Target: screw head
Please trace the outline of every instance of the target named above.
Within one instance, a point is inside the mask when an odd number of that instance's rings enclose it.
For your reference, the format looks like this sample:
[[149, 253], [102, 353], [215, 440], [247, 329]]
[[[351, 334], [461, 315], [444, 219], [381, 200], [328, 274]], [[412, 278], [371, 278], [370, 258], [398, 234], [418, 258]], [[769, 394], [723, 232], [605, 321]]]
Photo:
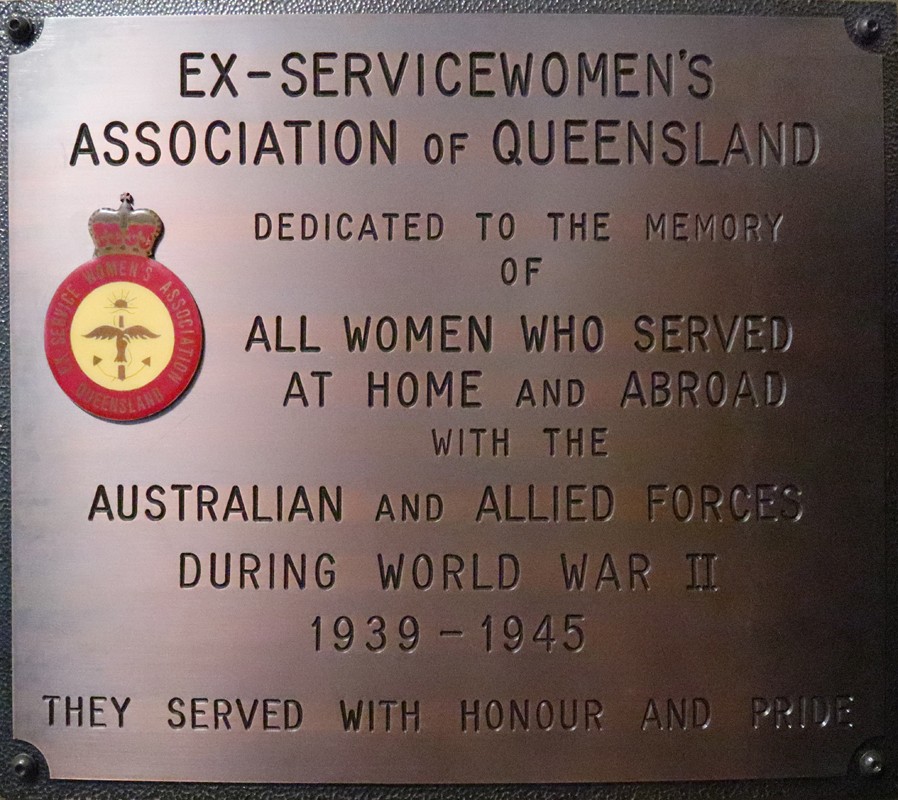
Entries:
[[860, 41], [864, 43], [869, 44], [877, 40], [881, 34], [883, 28], [877, 19], [870, 17], [863, 17], [856, 22], [855, 31]]
[[33, 757], [26, 753], [22, 753], [15, 756], [10, 763], [13, 772], [21, 782], [26, 783], [35, 781], [38, 775], [38, 767], [37, 763]]
[[32, 21], [26, 17], [21, 15], [12, 15], [6, 21], [6, 30], [10, 40], [17, 44], [23, 44], [27, 43], [33, 38], [35, 30]]
[[858, 757], [858, 766], [861, 774], [870, 777], [880, 775], [884, 769], [884, 758], [882, 752], [871, 748], [861, 752]]

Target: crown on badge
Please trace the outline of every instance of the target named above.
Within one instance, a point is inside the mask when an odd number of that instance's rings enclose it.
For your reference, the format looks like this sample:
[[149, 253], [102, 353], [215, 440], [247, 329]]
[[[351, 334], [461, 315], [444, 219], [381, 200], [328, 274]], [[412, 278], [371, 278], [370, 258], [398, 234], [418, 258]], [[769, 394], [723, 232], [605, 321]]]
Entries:
[[134, 209], [132, 196], [127, 192], [120, 196], [121, 204], [117, 210], [102, 208], [95, 211], [89, 219], [89, 230], [95, 245], [95, 257], [116, 253], [124, 253], [151, 256], [158, 238], [162, 231], [162, 220], [156, 213], [148, 209]]

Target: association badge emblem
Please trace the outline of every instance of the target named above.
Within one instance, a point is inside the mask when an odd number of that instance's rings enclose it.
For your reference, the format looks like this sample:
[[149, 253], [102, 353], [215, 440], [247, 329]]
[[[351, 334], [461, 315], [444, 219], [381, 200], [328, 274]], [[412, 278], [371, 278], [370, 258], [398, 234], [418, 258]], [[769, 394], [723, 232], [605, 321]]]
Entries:
[[119, 209], [99, 209], [90, 216], [89, 229], [95, 246], [94, 259], [78, 267], [60, 284], [49, 306], [45, 326], [45, 352], [56, 382], [78, 406], [97, 417], [117, 421], [141, 420], [161, 412], [177, 400], [193, 382], [203, 352], [203, 330], [199, 309], [185, 284], [166, 267], [151, 257], [163, 226], [158, 214], [148, 209], [134, 209], [132, 196], [123, 194]]

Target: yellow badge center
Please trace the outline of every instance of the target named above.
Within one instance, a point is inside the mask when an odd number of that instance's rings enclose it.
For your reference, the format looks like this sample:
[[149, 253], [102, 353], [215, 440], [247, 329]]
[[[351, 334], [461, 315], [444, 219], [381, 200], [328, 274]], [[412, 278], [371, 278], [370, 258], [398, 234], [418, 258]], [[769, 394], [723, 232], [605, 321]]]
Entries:
[[96, 383], [110, 390], [123, 392], [142, 388], [157, 378], [167, 366], [172, 357], [175, 339], [172, 319], [164, 304], [152, 291], [136, 283], [121, 281], [105, 284], [89, 293], [80, 304], [74, 315], [70, 332], [71, 347], [75, 358], [82, 371]]

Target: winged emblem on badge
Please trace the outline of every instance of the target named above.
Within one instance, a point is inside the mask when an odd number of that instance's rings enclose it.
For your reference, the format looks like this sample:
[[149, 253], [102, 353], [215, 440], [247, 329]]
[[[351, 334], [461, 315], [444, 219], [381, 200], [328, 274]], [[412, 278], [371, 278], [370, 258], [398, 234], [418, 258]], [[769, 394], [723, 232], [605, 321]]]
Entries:
[[[160, 338], [158, 334], [141, 325], [133, 325], [126, 327], [124, 314], [119, 313], [118, 318], [118, 326], [112, 325], [102, 325], [95, 328], [83, 337], [100, 340], [115, 340], [116, 354], [114, 361], [118, 366], [117, 379], [122, 381], [126, 379], [126, 365], [130, 360], [127, 352], [129, 343], [133, 339], [151, 339]], [[129, 312], [131, 307], [127, 298], [121, 297], [113, 301], [113, 308]], [[95, 357], [95, 364], [100, 363]]]

